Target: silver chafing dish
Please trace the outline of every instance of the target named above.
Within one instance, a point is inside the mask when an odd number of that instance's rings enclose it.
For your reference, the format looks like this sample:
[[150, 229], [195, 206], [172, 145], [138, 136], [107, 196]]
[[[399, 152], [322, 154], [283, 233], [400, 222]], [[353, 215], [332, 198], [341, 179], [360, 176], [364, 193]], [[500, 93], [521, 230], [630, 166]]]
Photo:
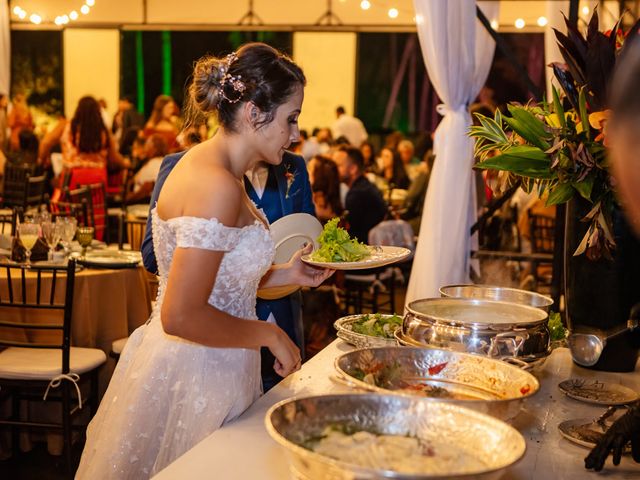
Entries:
[[402, 329], [396, 336], [402, 345], [442, 348], [463, 352], [485, 355], [497, 359], [512, 359], [516, 362], [534, 363], [544, 359], [549, 355], [550, 336], [547, 324], [547, 313], [540, 309], [512, 303], [462, 298], [434, 298], [414, 301], [407, 306]]
[[548, 312], [553, 302], [550, 297], [534, 292], [512, 288], [487, 285], [461, 284], [459, 285], [450, 285], [441, 287], [439, 291], [442, 297], [469, 298], [499, 301], [519, 304], [539, 308]]
[[[430, 348], [390, 347], [359, 349], [338, 356], [334, 364], [342, 382], [357, 388], [385, 394], [392, 393], [413, 396], [427, 397], [431, 401], [444, 401], [453, 403], [495, 416], [505, 421], [514, 418], [519, 412], [524, 400], [537, 392], [540, 386], [538, 380], [528, 372], [504, 362], [481, 356]], [[414, 387], [428, 384], [426, 389], [419, 390]], [[362, 379], [362, 375], [372, 372], [370, 376]]]
[[[422, 399], [395, 395], [365, 394], [348, 394], [344, 395], [325, 395], [285, 400], [272, 407], [268, 412], [265, 419], [266, 427], [271, 437], [285, 449], [289, 458], [293, 477], [298, 479], [319, 480], [341, 480], [391, 478], [396, 479], [427, 479], [431, 478], [466, 479], [496, 479], [501, 477], [503, 470], [523, 457], [526, 448], [523, 436], [509, 425], [495, 418], [460, 406], [442, 402], [429, 402]], [[311, 439], [321, 437], [327, 427], [341, 427], [352, 430], [362, 430], [379, 434], [415, 437], [425, 442], [457, 449], [467, 456], [484, 464], [481, 469], [473, 470], [462, 464], [451, 465], [449, 471], [437, 475], [429, 474], [404, 474], [397, 471], [362, 467], [350, 462], [336, 460], [304, 447]], [[435, 452], [434, 461], [437, 461], [438, 448], [434, 447]]]

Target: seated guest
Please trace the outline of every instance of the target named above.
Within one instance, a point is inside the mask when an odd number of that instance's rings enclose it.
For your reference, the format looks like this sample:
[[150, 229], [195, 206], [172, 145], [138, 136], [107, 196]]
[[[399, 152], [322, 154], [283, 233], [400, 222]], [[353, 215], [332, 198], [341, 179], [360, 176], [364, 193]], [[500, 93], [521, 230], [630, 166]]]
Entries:
[[343, 210], [340, 197], [340, 179], [336, 163], [327, 157], [317, 155], [311, 159], [307, 166], [312, 192], [312, 198], [315, 208], [316, 217], [323, 223], [331, 219], [341, 215]]
[[365, 141], [360, 147], [360, 149], [363, 155], [365, 168], [365, 173], [372, 173], [378, 175], [380, 171], [376, 162], [376, 154], [375, 150], [373, 146], [369, 141]]
[[22, 129], [18, 135], [19, 145], [19, 150], [10, 154], [9, 159], [10, 162], [16, 164], [28, 165], [32, 167], [36, 166], [38, 162], [39, 142], [38, 137], [34, 134], [33, 130], [27, 129]]
[[131, 98], [124, 96], [118, 101], [118, 109], [113, 118], [112, 127], [111, 129], [115, 139], [120, 145], [122, 147], [123, 140], [131, 129], [140, 130], [144, 125], [144, 119], [134, 106]]
[[175, 123], [175, 117], [177, 110], [177, 106], [172, 97], [165, 95], [159, 95], [155, 100], [152, 112], [149, 119], [144, 128], [143, 133], [146, 138], [155, 133], [162, 135], [166, 141], [170, 151], [175, 151], [178, 147], [177, 137], [178, 135], [178, 129]]
[[158, 134], [152, 134], [146, 141], [144, 147], [144, 160], [140, 167], [133, 177], [132, 182], [132, 192], [126, 196], [126, 204], [144, 203], [149, 201], [158, 175], [163, 158], [168, 154], [168, 147], [164, 137]]
[[12, 107], [9, 112], [7, 119], [7, 125], [10, 130], [10, 135], [9, 142], [10, 150], [16, 151], [20, 149], [19, 140], [19, 133], [24, 129], [34, 130], [35, 124], [27, 102], [27, 99], [24, 93], [21, 92], [14, 95]]
[[367, 243], [369, 231], [386, 217], [387, 207], [380, 192], [364, 175], [364, 161], [361, 151], [354, 147], [341, 147], [334, 153], [333, 158], [337, 165], [341, 181], [349, 187], [345, 200], [345, 208], [347, 212], [347, 220], [349, 233], [363, 243]]
[[398, 153], [388, 148], [382, 148], [381, 155], [383, 172], [383, 176], [390, 188], [407, 189], [410, 184], [410, 180], [408, 176], [404, 165]]
[[421, 163], [420, 158], [416, 157], [414, 144], [409, 140], [404, 139], [398, 143], [397, 151], [404, 166], [408, 176], [411, 181], [416, 178], [420, 171], [419, 167]]

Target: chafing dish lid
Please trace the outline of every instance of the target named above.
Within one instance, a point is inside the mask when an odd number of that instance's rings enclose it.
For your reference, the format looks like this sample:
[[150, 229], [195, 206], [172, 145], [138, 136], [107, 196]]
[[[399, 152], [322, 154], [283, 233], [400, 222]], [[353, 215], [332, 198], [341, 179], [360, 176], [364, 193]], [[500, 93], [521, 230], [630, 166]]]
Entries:
[[506, 302], [461, 298], [432, 298], [413, 301], [407, 305], [407, 311], [419, 319], [421, 318], [442, 323], [473, 326], [474, 325], [498, 325], [505, 327], [512, 325], [522, 326], [544, 322], [547, 318], [546, 312], [537, 308]]

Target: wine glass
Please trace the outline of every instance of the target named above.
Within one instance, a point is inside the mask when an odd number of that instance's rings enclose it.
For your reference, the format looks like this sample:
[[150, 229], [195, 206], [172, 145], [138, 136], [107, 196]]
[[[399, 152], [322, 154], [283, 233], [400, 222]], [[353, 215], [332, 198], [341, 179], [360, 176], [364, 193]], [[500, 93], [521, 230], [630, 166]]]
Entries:
[[61, 224], [50, 222], [52, 221], [46, 221], [41, 223], [41, 227], [43, 236], [49, 248], [49, 252], [48, 256], [49, 260], [53, 260], [53, 256], [55, 248], [60, 241], [62, 236], [61, 234], [62, 230]]
[[25, 248], [26, 258], [26, 266], [29, 267], [31, 266], [30, 258], [32, 249], [39, 237], [41, 232], [39, 224], [35, 223], [27, 222], [29, 223], [22, 223], [18, 226], [18, 230], [19, 236], [21, 242]]
[[60, 226], [61, 241], [63, 245], [65, 253], [65, 256], [68, 256], [70, 251], [70, 244], [74, 237], [76, 232], [77, 224], [77, 220], [73, 217], [58, 217], [56, 220], [56, 224]]
[[82, 255], [83, 259], [86, 255], [87, 248], [91, 243], [93, 239], [94, 235], [94, 227], [77, 227], [77, 238], [79, 243], [82, 247]]

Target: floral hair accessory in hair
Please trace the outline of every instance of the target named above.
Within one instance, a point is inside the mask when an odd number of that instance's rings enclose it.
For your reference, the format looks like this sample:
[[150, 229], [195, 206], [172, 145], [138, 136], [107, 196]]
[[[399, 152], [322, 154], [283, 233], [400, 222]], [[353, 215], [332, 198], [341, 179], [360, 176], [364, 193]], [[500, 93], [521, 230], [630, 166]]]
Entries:
[[[241, 79], [241, 75], [234, 76], [229, 73], [229, 70], [233, 62], [238, 58], [236, 53], [233, 52], [226, 56], [226, 64], [219, 69], [223, 75], [219, 83], [220, 87], [220, 91], [222, 98], [230, 103], [235, 103], [241, 100], [243, 93], [246, 89], [246, 86]], [[239, 95], [235, 98], [230, 98], [226, 95], [224, 87], [227, 83], [231, 85], [233, 89]]]

